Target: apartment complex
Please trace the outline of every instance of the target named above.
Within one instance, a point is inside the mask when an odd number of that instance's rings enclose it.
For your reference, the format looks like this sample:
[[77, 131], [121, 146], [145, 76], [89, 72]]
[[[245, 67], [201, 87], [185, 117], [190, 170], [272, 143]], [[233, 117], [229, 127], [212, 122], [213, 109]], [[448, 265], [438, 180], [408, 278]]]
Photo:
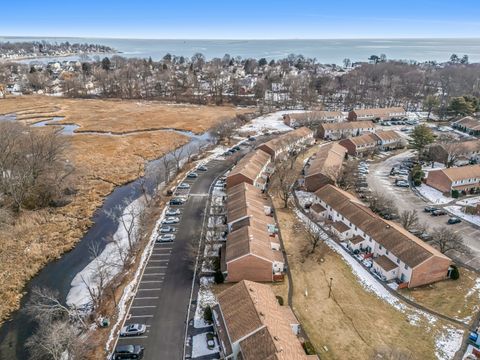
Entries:
[[314, 135], [313, 131], [305, 127], [302, 127], [297, 129], [281, 135], [258, 146], [257, 149], [262, 150], [271, 156], [272, 160], [274, 160], [278, 157], [289, 152], [297, 147], [304, 147], [312, 144], [315, 142]]
[[306, 355], [298, 336], [300, 327], [299, 323], [289, 306], [280, 306], [273, 292], [269, 286], [249, 281], [242, 281], [217, 295], [218, 304], [213, 307], [212, 312], [214, 319], [214, 328], [219, 338], [221, 359], [244, 360], [312, 360], [319, 358], [315, 355]]
[[429, 151], [432, 158], [439, 162], [446, 163], [455, 162], [459, 160], [462, 161], [474, 161], [478, 162], [480, 159], [480, 139], [470, 140], [459, 142], [454, 142], [446, 144], [436, 143], [438, 144], [433, 144], [429, 147]]
[[287, 114], [283, 115], [283, 121], [287, 126], [294, 127], [308, 124], [309, 123], [333, 123], [345, 121], [345, 117], [341, 111], [313, 111], [311, 112]]
[[313, 192], [328, 184], [336, 184], [336, 182], [341, 173], [344, 159], [347, 152], [347, 149], [337, 143], [329, 143], [320, 147], [319, 151], [311, 157], [305, 169], [305, 182], [304, 184], [307, 191]]
[[465, 191], [475, 190], [480, 187], [480, 165], [470, 165], [468, 166], [456, 167], [434, 170], [429, 171], [426, 180], [426, 184], [444, 193], [451, 193], [452, 190]]
[[348, 113], [347, 120], [350, 121], [357, 121], [368, 120], [377, 121], [390, 120], [396, 118], [401, 118], [407, 115], [406, 111], [401, 107], [391, 107], [389, 108], [381, 108], [363, 109], [359, 109], [353, 110]]
[[351, 251], [363, 253], [364, 257], [372, 259], [372, 266], [370, 270], [386, 281], [396, 280], [402, 282], [403, 286], [411, 288], [435, 282], [447, 278], [451, 262], [449, 258], [393, 222], [387, 221], [377, 215], [352, 195], [332, 185], [327, 185], [315, 192], [316, 201], [320, 206], [318, 212], [323, 218], [332, 222], [332, 231], [337, 234], [340, 240], [346, 242], [347, 246]]
[[353, 122], [332, 123], [328, 124], [321, 124], [318, 129], [318, 137], [325, 139], [332, 140], [337, 140], [361, 135], [367, 132], [375, 132], [375, 124], [371, 121], [357, 121]]
[[227, 176], [227, 187], [231, 187], [244, 182], [251, 184], [261, 190], [265, 190], [267, 184], [268, 178], [271, 173], [273, 164], [271, 164], [271, 156], [262, 150], [255, 150], [244, 156]]

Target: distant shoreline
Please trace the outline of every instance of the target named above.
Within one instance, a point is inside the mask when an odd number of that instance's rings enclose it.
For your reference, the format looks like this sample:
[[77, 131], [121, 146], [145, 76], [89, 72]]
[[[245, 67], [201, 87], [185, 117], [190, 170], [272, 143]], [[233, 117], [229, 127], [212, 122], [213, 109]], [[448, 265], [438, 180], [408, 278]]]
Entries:
[[62, 58], [85, 55], [90, 57], [93, 56], [101, 56], [103, 55], [108, 57], [114, 55], [121, 54], [121, 52], [109, 52], [107, 53], [70, 53], [59, 55], [53, 55], [31, 56], [22, 56], [7, 58], [0, 57], [0, 62], [12, 62], [30, 60], [44, 59], [55, 58]]

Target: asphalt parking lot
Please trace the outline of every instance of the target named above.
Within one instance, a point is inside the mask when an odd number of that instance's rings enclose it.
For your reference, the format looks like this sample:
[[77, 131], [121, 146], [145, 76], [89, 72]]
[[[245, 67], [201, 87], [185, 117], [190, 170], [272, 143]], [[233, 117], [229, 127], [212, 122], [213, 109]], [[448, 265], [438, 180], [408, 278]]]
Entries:
[[199, 176], [194, 179], [187, 178], [183, 181], [191, 186], [187, 189], [177, 189], [172, 198], [178, 196], [184, 197], [187, 201], [182, 205], [170, 206], [183, 212], [179, 215], [174, 215], [180, 218], [179, 223], [167, 225], [174, 227], [175, 240], [171, 242], [156, 242], [150, 258], [149, 258], [125, 322], [125, 326], [136, 323], [146, 324], [146, 332], [139, 336], [119, 337], [117, 345], [140, 345], [145, 347], [144, 359], [174, 360], [183, 358], [183, 351], [187, 314], [192, 286], [193, 272], [192, 259], [195, 255], [190, 244], [194, 238], [200, 239], [204, 222], [204, 217], [210, 188], [215, 179], [222, 174], [236, 162], [250, 148], [245, 146], [243, 151], [233, 156], [211, 160], [206, 164], [208, 171], [196, 171]]

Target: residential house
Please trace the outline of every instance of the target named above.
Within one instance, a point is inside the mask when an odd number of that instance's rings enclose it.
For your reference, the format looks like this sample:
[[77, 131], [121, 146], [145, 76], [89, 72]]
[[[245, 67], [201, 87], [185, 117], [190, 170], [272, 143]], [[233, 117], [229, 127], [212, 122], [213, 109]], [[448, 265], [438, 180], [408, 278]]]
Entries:
[[333, 224], [337, 223], [333, 229], [341, 234], [340, 239], [346, 242], [349, 249], [354, 252], [363, 253], [365, 258], [372, 258], [372, 266], [371, 271], [386, 281], [396, 280], [402, 282], [403, 286], [412, 288], [442, 280], [447, 278], [451, 260], [434, 248], [410, 233], [394, 222], [388, 221], [374, 213], [360, 201], [352, 195], [332, 185], [326, 185], [315, 192], [316, 200], [324, 210], [320, 215]]
[[366, 133], [359, 136], [346, 139], [340, 140], [339, 144], [345, 148], [346, 148], [349, 155], [356, 156], [372, 152], [378, 148], [378, 139], [374, 133]]
[[261, 150], [256, 150], [249, 153], [241, 159], [233, 169], [227, 176], [227, 188], [231, 187], [243, 182], [246, 182], [256, 187], [261, 190], [265, 190], [268, 180], [269, 175], [272, 171], [271, 164], [271, 158], [269, 154]]
[[341, 173], [343, 162], [348, 149], [336, 143], [327, 143], [319, 148], [318, 152], [312, 156], [305, 168], [305, 182], [304, 184], [307, 191], [313, 192], [328, 184], [336, 184], [336, 182]]
[[391, 107], [389, 108], [381, 108], [363, 109], [359, 109], [353, 110], [348, 113], [347, 120], [350, 121], [359, 121], [368, 120], [377, 121], [390, 120], [396, 118], [401, 118], [406, 116], [407, 114], [402, 107]]
[[302, 127], [297, 129], [281, 135], [258, 146], [257, 149], [263, 150], [271, 156], [272, 160], [274, 160], [278, 157], [296, 148], [302, 148], [309, 145], [313, 144], [315, 141], [313, 131], [305, 127]]
[[305, 125], [309, 123], [335, 123], [344, 121], [345, 117], [341, 111], [313, 111], [311, 112], [283, 114], [283, 120], [286, 125], [291, 127], [295, 127]]
[[468, 134], [478, 136], [480, 135], [480, 119], [475, 118], [470, 116], [468, 116], [452, 123], [452, 127]]
[[347, 122], [337, 123], [321, 124], [318, 129], [318, 137], [325, 139], [332, 140], [337, 140], [361, 135], [367, 132], [375, 132], [375, 126], [373, 122], [369, 121], [357, 121], [355, 122]]
[[225, 290], [217, 296], [218, 302], [212, 309], [212, 313], [214, 320], [214, 328], [220, 342], [220, 358], [232, 360], [308, 360], [318, 359], [317, 355], [306, 355], [298, 336], [300, 325], [289, 306], [280, 306], [270, 286], [249, 281], [242, 281], [237, 284]]
[[444, 193], [451, 193], [452, 190], [464, 191], [477, 190], [480, 186], [480, 165], [467, 165], [469, 166], [456, 167], [434, 170], [429, 171], [426, 180], [426, 184]]

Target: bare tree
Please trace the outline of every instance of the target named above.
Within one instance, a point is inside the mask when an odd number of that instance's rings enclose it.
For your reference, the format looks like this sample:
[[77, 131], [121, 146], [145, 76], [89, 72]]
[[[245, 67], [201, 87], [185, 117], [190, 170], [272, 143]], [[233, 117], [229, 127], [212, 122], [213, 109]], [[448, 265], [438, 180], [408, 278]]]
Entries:
[[392, 198], [388, 197], [384, 194], [374, 193], [369, 201], [369, 206], [372, 211], [382, 216], [383, 217], [390, 218], [397, 213], [397, 208]]
[[399, 222], [400, 220], [401, 225], [407, 230], [411, 230], [417, 226], [419, 222], [418, 212], [414, 209], [412, 210], [405, 210], [401, 212]]
[[310, 250], [309, 251], [310, 254], [314, 253], [319, 244], [322, 240], [321, 231], [320, 233], [318, 226], [312, 221], [314, 220], [310, 220], [305, 224], [306, 232], [306, 239], [307, 239], [310, 246]]
[[144, 219], [143, 205], [136, 203], [130, 199], [125, 199], [123, 205], [119, 205], [108, 211], [106, 211], [106, 215], [115, 222], [119, 224], [120, 229], [124, 231], [126, 235], [128, 243], [129, 251], [133, 252], [137, 243], [140, 238]]
[[464, 243], [462, 236], [459, 233], [445, 227], [433, 229], [432, 236], [432, 240], [429, 240], [431, 244], [438, 248], [438, 249], [443, 255], [453, 250], [462, 253], [468, 253], [469, 250]]
[[356, 174], [357, 174], [358, 170], [358, 161], [345, 161], [341, 171], [338, 176], [337, 183], [340, 188], [346, 191], [353, 189], [358, 178]]
[[288, 201], [290, 197], [292, 189], [297, 177], [297, 173], [291, 169], [288, 161], [277, 160], [275, 163], [275, 173], [271, 184], [271, 188], [274, 193], [278, 195], [283, 202], [284, 208], [288, 207]]

